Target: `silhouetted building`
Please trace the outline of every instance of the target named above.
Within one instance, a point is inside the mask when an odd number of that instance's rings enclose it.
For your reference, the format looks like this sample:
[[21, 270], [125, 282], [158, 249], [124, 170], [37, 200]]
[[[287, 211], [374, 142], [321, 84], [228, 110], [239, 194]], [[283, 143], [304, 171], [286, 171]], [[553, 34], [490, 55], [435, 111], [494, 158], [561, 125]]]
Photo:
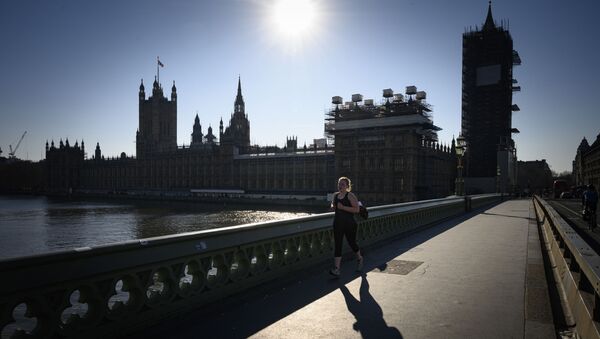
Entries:
[[585, 184], [583, 169], [584, 166], [583, 161], [583, 155], [589, 151], [590, 146], [585, 136], [580, 143], [577, 149], [576, 155], [572, 165], [572, 172], [574, 184], [577, 186], [580, 186]]
[[335, 140], [335, 177], [346, 176], [351, 177], [361, 198], [370, 201], [389, 203], [427, 199], [450, 195], [453, 191], [457, 160], [453, 147], [439, 145], [437, 138], [437, 131], [442, 130], [433, 124], [430, 107], [425, 101], [425, 92], [417, 92], [415, 86], [407, 86], [406, 97], [401, 94], [394, 95], [390, 88], [383, 91], [385, 103], [376, 106], [369, 98], [361, 106], [362, 96], [358, 94], [353, 95], [353, 101], [342, 104], [342, 97], [332, 97], [335, 108], [329, 111], [325, 130]]
[[245, 150], [250, 146], [250, 124], [247, 116], [245, 112], [245, 105], [241, 90], [241, 79], [238, 79], [238, 85], [236, 98], [234, 104], [234, 111], [230, 119], [229, 125], [223, 132], [223, 120], [220, 121], [220, 134], [219, 139], [222, 145], [232, 145]]
[[17, 193], [42, 193], [44, 190], [46, 178], [44, 176], [45, 173], [44, 168], [45, 164], [44, 161], [35, 162], [13, 158], [8, 158], [0, 157], [0, 193], [8, 194]]
[[520, 193], [531, 194], [537, 194], [541, 196], [545, 190], [549, 190], [552, 188], [553, 178], [552, 173], [548, 164], [545, 159], [540, 160], [530, 161], [518, 161], [518, 189]]
[[162, 87], [155, 78], [152, 91], [152, 96], [147, 99], [145, 97], [145, 89], [142, 81], [139, 88], [139, 125], [136, 137], [136, 153], [138, 158], [142, 159], [156, 152], [174, 152], [177, 148], [177, 96], [175, 83], [173, 83], [170, 102], [164, 95]]
[[585, 136], [578, 147], [575, 159], [573, 162], [573, 179], [576, 186], [592, 184], [597, 188], [600, 187], [600, 135], [599, 133], [595, 140], [590, 146]]
[[70, 146], [68, 139], [63, 143], [61, 138], [58, 149], [54, 144], [53, 140], [50, 146], [46, 141], [46, 160], [45, 158], [47, 191], [53, 193], [58, 192], [67, 193], [71, 193], [73, 189], [79, 189], [82, 184], [81, 180], [82, 170], [84, 163], [85, 145], [83, 140], [80, 147], [77, 141], [74, 146]]
[[235, 104], [227, 127], [220, 119], [218, 138], [210, 125], [204, 136], [198, 115], [194, 118], [190, 146], [176, 146], [176, 134], [177, 94], [173, 84], [170, 102], [163, 94], [161, 86], [155, 80], [152, 96], [146, 100], [143, 83], [139, 89], [139, 128], [137, 134], [137, 158], [122, 153], [120, 157], [105, 158], [98, 143], [92, 159], [86, 160], [83, 147], [63, 145], [59, 148], [49, 147], [46, 152], [49, 182], [48, 189], [52, 192], [67, 192], [73, 189], [83, 193], [117, 193], [143, 195], [205, 195], [232, 194], [322, 197], [335, 189], [335, 181], [338, 176], [347, 175], [353, 179], [362, 198], [370, 204], [405, 201], [446, 196], [452, 192], [456, 161], [452, 148], [437, 143], [437, 127], [433, 125], [424, 92], [417, 92], [413, 87], [405, 102], [399, 97], [382, 105], [374, 105], [365, 100], [365, 106], [338, 107], [331, 112], [326, 128], [335, 146], [323, 139], [315, 139], [313, 144], [299, 148], [295, 137], [287, 138], [285, 147], [250, 145], [250, 125], [245, 107], [239, 79]]
[[512, 129], [512, 112], [520, 109], [512, 103], [512, 93], [521, 89], [513, 78], [513, 66], [522, 63], [517, 52], [513, 50], [513, 43], [509, 30], [502, 25], [498, 26], [494, 23], [490, 2], [486, 19], [481, 29], [470, 30], [463, 34], [462, 102], [462, 133], [467, 142], [466, 163], [466, 175], [473, 183], [478, 182], [485, 186], [496, 186], [497, 191], [504, 191], [515, 184], [516, 148], [510, 133], [518, 133], [517, 129]]

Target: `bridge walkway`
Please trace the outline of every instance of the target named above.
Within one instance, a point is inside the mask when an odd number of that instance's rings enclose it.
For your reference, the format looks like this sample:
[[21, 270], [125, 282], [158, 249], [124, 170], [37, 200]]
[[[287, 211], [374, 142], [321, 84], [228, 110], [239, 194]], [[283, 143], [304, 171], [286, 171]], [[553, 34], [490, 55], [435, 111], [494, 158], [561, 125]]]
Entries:
[[356, 273], [354, 260], [345, 260], [342, 264], [342, 274], [339, 279], [331, 278], [323, 267], [312, 269], [287, 281], [269, 284], [205, 310], [197, 311], [146, 330], [141, 336], [181, 338], [361, 338], [552, 338], [556, 336], [534, 209], [531, 200], [509, 200], [489, 208], [438, 224], [427, 229], [367, 250], [364, 273]]

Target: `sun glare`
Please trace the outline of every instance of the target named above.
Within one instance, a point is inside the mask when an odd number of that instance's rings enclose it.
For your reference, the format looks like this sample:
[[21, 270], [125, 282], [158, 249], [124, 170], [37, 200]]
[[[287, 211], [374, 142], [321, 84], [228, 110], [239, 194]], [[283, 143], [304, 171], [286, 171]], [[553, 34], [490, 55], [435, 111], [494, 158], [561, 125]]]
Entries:
[[275, 0], [271, 12], [271, 17], [275, 32], [282, 38], [294, 41], [301, 40], [306, 38], [315, 31], [315, 27], [318, 19], [318, 9], [314, 0]]

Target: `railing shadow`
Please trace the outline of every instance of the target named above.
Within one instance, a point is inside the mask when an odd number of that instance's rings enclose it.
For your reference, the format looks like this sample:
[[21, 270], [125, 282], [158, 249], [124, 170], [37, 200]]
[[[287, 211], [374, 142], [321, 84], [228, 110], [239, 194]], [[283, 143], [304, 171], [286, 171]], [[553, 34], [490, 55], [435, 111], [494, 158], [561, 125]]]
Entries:
[[[160, 325], [150, 327], [134, 335], [135, 338], [245, 338], [253, 335], [270, 326], [338, 289], [343, 293], [349, 310], [358, 319], [354, 327], [366, 338], [385, 338], [380, 333], [386, 332], [392, 338], [402, 338], [401, 329], [387, 326], [384, 320], [381, 308], [369, 293], [370, 287], [365, 274], [361, 275], [353, 271], [353, 262], [348, 263], [346, 259], [342, 263], [342, 274], [338, 280], [326, 274], [331, 265], [329, 261], [297, 273], [290, 273], [289, 277], [266, 283], [240, 294], [207, 306], [202, 309], [190, 311], [186, 316], [167, 320]], [[494, 204], [479, 208], [460, 216], [387, 240], [364, 249], [366, 254], [364, 272], [375, 270], [384, 270], [387, 262], [473, 217], [498, 205]], [[361, 276], [360, 301], [353, 299], [345, 285]], [[281, 335], [290, 336], [291, 333], [281, 333]]]
[[531, 221], [537, 221], [536, 218], [525, 217], [509, 215], [504, 214], [500, 214], [494, 213], [485, 212], [480, 214], [494, 216], [499, 216], [503, 217], [512, 218], [523, 219]]

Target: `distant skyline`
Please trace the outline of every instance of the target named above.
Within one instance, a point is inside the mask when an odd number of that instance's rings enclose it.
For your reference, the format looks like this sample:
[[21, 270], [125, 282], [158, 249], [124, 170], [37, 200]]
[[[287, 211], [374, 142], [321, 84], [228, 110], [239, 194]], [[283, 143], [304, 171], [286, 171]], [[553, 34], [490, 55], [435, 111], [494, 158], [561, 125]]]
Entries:
[[[440, 142], [447, 144], [460, 133], [461, 101], [462, 33], [484, 23], [488, 0], [462, 0], [451, 2], [439, 0], [406, 1], [312, 0], [315, 11], [298, 19], [292, 15], [304, 8], [280, 9], [276, 0], [167, 1], [87, 2], [63, 0], [41, 2], [26, 0], [0, 3], [0, 34], [3, 50], [0, 54], [0, 147], [6, 157], [23, 132], [27, 133], [17, 153], [18, 158], [36, 160], [44, 157], [44, 142], [68, 138], [71, 144], [84, 138], [89, 159], [98, 141], [105, 156], [135, 155], [135, 134], [138, 127], [138, 87], [142, 78], [148, 94], [156, 72], [156, 56], [165, 65], [160, 71], [160, 80], [167, 96], [174, 80], [178, 91], [178, 144], [189, 145], [194, 117], [198, 113], [204, 133], [210, 125], [217, 131], [221, 116], [226, 126], [232, 113], [239, 75], [249, 120], [251, 144], [283, 146], [287, 136], [297, 136], [299, 146], [323, 136], [324, 113], [331, 107], [331, 97], [338, 95], [349, 101], [352, 94], [360, 93], [379, 102], [385, 87], [401, 93], [409, 84], [427, 92], [427, 100], [433, 107], [434, 123], [444, 129], [438, 133]], [[600, 3], [590, 0], [574, 2], [533, 0], [529, 1], [506, 0], [491, 2], [494, 21], [507, 24], [523, 65], [514, 67], [514, 75], [523, 91], [514, 93], [513, 100], [521, 109], [513, 114], [513, 126], [522, 132], [514, 136], [519, 161], [546, 159], [555, 172], [570, 171], [577, 147], [584, 136], [592, 144], [600, 131], [597, 96], [600, 91], [600, 45], [596, 42], [600, 31], [596, 19]]]

